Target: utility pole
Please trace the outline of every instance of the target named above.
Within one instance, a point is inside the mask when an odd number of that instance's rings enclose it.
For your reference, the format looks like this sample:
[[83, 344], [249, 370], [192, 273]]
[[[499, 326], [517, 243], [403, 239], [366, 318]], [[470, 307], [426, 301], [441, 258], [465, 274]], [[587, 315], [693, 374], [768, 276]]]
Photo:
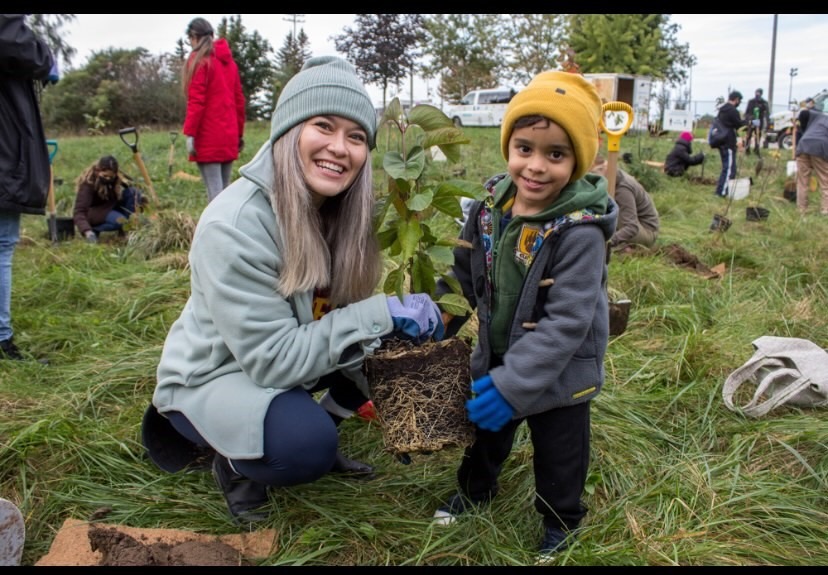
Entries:
[[793, 79], [798, 73], [798, 68], [791, 68], [790, 71], [790, 80], [789, 93], [788, 104], [790, 105], [794, 103], [792, 99], [792, 85]]
[[769, 110], [769, 114], [773, 114], [773, 103], [774, 85], [775, 63], [776, 42], [777, 36], [777, 30], [778, 14], [773, 14], [773, 23], [772, 46], [770, 68], [768, 108]]
[[301, 24], [305, 22], [304, 18], [304, 14], [286, 14], [287, 18], [283, 18], [283, 21], [292, 22], [293, 26], [293, 33], [292, 37], [295, 42], [296, 36], [296, 27], [297, 23]]

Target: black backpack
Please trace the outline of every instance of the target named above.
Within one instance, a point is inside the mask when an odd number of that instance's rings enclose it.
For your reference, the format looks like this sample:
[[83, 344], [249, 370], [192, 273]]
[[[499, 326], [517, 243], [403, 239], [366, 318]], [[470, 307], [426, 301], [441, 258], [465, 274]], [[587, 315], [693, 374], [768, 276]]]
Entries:
[[726, 143], [729, 129], [724, 126], [720, 121], [718, 117], [713, 119], [710, 127], [707, 140], [711, 148], [719, 148]]

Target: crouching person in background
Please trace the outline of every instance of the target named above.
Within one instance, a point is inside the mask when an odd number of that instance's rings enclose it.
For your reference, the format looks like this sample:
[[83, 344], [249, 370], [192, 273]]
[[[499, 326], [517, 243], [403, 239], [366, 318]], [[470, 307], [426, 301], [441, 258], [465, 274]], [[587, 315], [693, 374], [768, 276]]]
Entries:
[[143, 203], [140, 192], [137, 188], [131, 186], [128, 177], [119, 172], [118, 161], [112, 156], [103, 156], [83, 172], [77, 180], [77, 188], [73, 215], [74, 223], [81, 235], [90, 243], [97, 243], [99, 233], [112, 231], [124, 235], [123, 226], [135, 212], [138, 202]]
[[704, 153], [700, 152], [694, 155], [692, 151], [692, 145], [693, 137], [692, 133], [685, 131], [680, 134], [675, 143], [673, 148], [667, 155], [664, 166], [664, 171], [666, 175], [673, 177], [679, 177], [685, 174], [689, 166], [699, 165], [704, 161], [705, 157]]

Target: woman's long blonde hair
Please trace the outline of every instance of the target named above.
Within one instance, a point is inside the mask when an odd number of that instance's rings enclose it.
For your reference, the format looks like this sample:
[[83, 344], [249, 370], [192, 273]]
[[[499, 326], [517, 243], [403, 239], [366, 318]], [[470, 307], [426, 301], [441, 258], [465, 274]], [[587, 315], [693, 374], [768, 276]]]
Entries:
[[327, 198], [318, 210], [313, 204], [312, 194], [304, 179], [304, 169], [299, 152], [299, 139], [304, 122], [293, 127], [274, 143], [272, 151], [274, 166], [274, 181], [270, 196], [271, 204], [279, 224], [284, 264], [278, 288], [283, 296], [288, 297], [294, 293], [328, 287], [331, 306], [338, 307], [372, 296], [382, 275], [381, 255], [373, 226], [374, 203], [371, 158], [369, 153], [363, 166], [350, 188], [336, 196]]

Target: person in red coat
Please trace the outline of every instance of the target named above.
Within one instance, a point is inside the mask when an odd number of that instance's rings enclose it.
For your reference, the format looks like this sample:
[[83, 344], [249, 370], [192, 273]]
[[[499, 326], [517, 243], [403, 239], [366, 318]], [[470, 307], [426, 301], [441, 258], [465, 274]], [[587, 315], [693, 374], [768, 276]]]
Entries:
[[189, 160], [196, 162], [207, 189], [207, 202], [212, 201], [231, 181], [233, 162], [237, 159], [244, 145], [245, 103], [239, 72], [228, 43], [223, 37], [213, 41], [214, 32], [210, 22], [200, 17], [190, 21], [186, 33], [193, 49], [183, 69], [183, 88], [187, 101], [186, 116], [182, 131], [185, 136]]

